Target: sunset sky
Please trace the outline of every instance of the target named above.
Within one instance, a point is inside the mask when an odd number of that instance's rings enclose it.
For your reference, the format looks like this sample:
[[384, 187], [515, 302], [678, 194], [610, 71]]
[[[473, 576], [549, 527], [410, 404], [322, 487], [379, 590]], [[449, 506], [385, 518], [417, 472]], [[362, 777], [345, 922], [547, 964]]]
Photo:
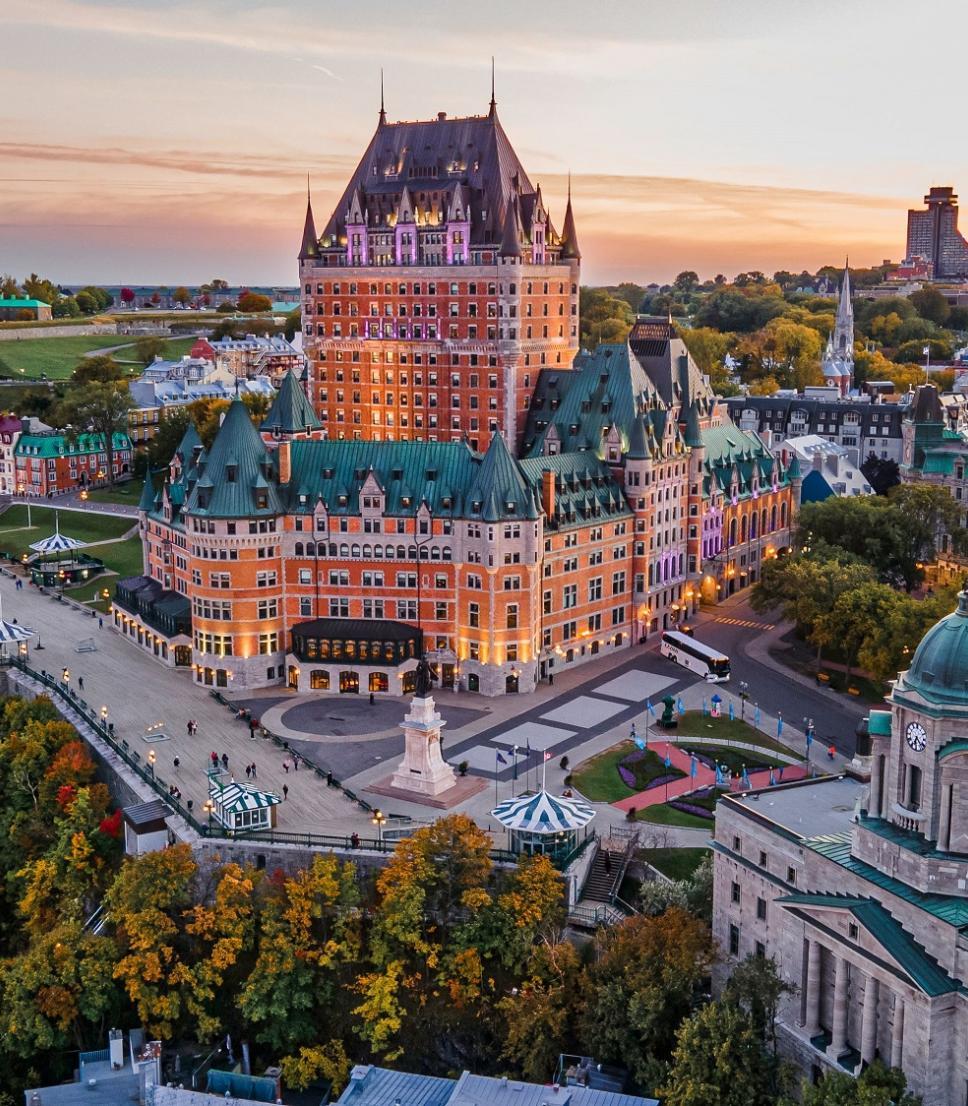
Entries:
[[849, 256], [857, 265], [903, 254], [906, 207], [917, 205], [931, 184], [950, 184], [968, 196], [968, 158], [963, 113], [968, 6], [961, 0], [646, 0], [592, 4], [584, 0], [505, 0], [392, 3], [387, 0], [281, 0], [262, 4], [239, 0], [33, 0], [0, 5], [0, 272], [38, 272], [64, 282], [196, 283], [219, 275], [234, 283], [295, 283], [295, 258], [303, 219], [306, 172], [311, 172], [317, 221], [323, 221], [375, 128], [382, 66], [390, 120], [487, 111], [491, 54], [496, 55], [499, 115], [533, 181], [539, 182], [559, 226], [570, 168], [586, 282], [666, 280], [687, 267], [705, 276], [748, 269], [811, 268]]

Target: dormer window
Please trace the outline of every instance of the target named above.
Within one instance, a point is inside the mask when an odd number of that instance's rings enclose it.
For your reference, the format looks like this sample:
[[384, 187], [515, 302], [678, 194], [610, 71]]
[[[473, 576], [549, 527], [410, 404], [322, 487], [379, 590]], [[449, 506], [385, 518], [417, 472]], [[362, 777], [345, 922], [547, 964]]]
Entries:
[[236, 482], [237, 476], [237, 467], [234, 463], [226, 466], [226, 476], [227, 482], [232, 483]]
[[266, 490], [257, 490], [255, 496], [257, 510], [258, 509], [262, 510], [268, 508], [268, 496]]
[[401, 497], [401, 502], [404, 507], [409, 507], [411, 504], [411, 498], [412, 497], [408, 496]]

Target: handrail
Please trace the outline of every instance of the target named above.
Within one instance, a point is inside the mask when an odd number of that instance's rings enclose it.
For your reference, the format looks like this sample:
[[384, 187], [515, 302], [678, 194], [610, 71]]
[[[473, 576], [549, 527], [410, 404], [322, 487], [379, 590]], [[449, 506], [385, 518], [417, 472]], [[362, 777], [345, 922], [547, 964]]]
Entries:
[[[358, 838], [358, 844], [354, 843], [352, 834], [331, 835], [308, 832], [304, 833], [274, 830], [230, 830], [218, 825], [200, 821], [191, 810], [167, 791], [166, 781], [142, 768], [140, 756], [129, 749], [127, 742], [116, 737], [84, 700], [79, 698], [72, 689], [67, 689], [50, 673], [33, 669], [18, 656], [0, 657], [0, 666], [14, 667], [45, 686], [60, 700], [75, 710], [104, 742], [152, 789], [171, 811], [179, 816], [200, 836], [209, 838], [298, 845], [331, 850], [391, 853], [399, 842], [383, 838]], [[489, 850], [489, 856], [493, 863], [517, 863], [518, 857], [506, 849]], [[313, 770], [321, 777], [328, 774], [321, 768], [313, 764]], [[368, 811], [373, 808], [355, 796], [355, 800]], [[346, 789], [334, 780], [332, 784], [346, 793]], [[289, 745], [276, 736], [277, 743]]]

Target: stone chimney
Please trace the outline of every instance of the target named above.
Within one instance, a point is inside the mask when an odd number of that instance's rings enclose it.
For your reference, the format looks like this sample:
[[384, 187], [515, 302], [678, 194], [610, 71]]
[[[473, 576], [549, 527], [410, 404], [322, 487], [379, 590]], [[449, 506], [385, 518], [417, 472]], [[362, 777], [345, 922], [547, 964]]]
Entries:
[[544, 470], [542, 474], [541, 497], [542, 504], [545, 515], [550, 521], [555, 515], [556, 499], [555, 472], [552, 470]]
[[291, 445], [290, 441], [286, 440], [279, 443], [278, 450], [278, 458], [279, 480], [280, 484], [288, 484], [291, 478]]

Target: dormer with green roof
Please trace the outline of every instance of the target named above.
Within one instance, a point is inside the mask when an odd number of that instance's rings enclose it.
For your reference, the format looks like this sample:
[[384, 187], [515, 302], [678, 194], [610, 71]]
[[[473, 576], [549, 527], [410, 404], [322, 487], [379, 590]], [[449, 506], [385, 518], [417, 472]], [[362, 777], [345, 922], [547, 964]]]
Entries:
[[511, 519], [537, 519], [540, 514], [533, 490], [500, 433], [494, 432], [491, 442], [465, 498], [466, 516], [471, 519], [479, 518], [486, 523]]
[[322, 425], [312, 408], [304, 390], [294, 372], [290, 369], [284, 377], [277, 394], [261, 426], [261, 432], [268, 445], [283, 440], [319, 437], [322, 431]]

